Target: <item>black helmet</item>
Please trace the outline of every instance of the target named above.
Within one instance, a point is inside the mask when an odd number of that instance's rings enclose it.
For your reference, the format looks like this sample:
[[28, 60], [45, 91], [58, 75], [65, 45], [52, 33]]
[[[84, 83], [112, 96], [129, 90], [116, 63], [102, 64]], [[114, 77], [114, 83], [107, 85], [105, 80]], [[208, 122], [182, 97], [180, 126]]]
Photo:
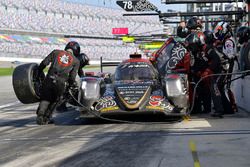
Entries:
[[214, 31], [215, 38], [222, 41], [223, 40], [227, 37], [231, 37], [232, 35], [232, 30], [231, 26], [227, 23], [223, 21], [221, 22], [219, 22], [215, 28]]
[[89, 65], [89, 58], [86, 54], [82, 53], [81, 53], [79, 57], [80, 58], [80, 62], [83, 66], [88, 65]]
[[186, 37], [185, 41], [185, 45], [188, 50], [192, 52], [196, 53], [201, 50], [202, 50], [202, 48], [205, 43], [204, 34], [201, 32], [198, 33], [194, 32], [190, 34]]
[[214, 34], [210, 31], [204, 31], [204, 38], [205, 44], [210, 45], [212, 45], [214, 43], [215, 39]]
[[248, 41], [250, 38], [250, 28], [246, 26], [244, 26], [240, 27], [237, 31], [237, 35], [238, 41], [240, 44], [244, 44], [243, 43]]
[[73, 52], [74, 56], [78, 57], [80, 54], [80, 46], [78, 42], [72, 41], [70, 42], [66, 45], [66, 46], [64, 50], [67, 51], [65, 50], [71, 49]]
[[202, 28], [202, 24], [201, 20], [196, 17], [194, 17], [190, 18], [187, 22], [187, 25], [186, 26], [189, 30], [192, 29]]

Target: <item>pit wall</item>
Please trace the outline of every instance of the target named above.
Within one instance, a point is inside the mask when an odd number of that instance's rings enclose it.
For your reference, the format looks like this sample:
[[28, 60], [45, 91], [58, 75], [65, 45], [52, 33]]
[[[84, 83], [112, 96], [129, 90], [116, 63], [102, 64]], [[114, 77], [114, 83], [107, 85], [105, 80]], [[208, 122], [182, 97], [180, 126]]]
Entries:
[[243, 78], [245, 79], [239, 79], [233, 82], [232, 85], [232, 89], [234, 93], [237, 105], [241, 108], [242, 108], [250, 113], [250, 76], [247, 76]]

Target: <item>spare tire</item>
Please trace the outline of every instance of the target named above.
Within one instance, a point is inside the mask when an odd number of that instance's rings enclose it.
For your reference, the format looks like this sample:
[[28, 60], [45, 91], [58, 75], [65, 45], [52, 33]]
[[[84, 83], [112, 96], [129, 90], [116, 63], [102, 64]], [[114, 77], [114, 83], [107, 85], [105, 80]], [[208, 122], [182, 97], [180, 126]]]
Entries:
[[13, 73], [12, 82], [14, 90], [15, 93], [17, 97], [22, 103], [27, 104], [34, 103], [39, 101], [40, 94], [39, 92], [41, 85], [41, 83], [44, 78], [44, 74], [42, 74], [38, 79], [37, 74], [38, 68], [38, 64], [34, 63], [28, 63], [30, 64], [25, 64], [17, 66], [14, 71]]

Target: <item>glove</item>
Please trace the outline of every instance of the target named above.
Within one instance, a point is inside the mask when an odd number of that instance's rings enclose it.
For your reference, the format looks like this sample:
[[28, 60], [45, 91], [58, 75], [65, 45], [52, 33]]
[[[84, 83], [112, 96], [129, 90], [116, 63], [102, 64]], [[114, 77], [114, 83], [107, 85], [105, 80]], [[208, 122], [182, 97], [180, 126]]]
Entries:
[[213, 74], [212, 70], [211, 70], [207, 68], [206, 70], [201, 73], [201, 77], [203, 78], [209, 75]]
[[193, 73], [198, 77], [201, 78], [201, 76], [202, 72], [200, 71], [196, 72]]
[[77, 97], [78, 91], [78, 86], [76, 82], [72, 83], [74, 84], [69, 85], [69, 91], [76, 97]]
[[208, 76], [214, 73], [209, 69], [208, 68], [203, 72], [201, 74], [201, 78], [205, 78], [203, 80], [205, 83], [206, 86], [207, 84], [208, 88], [211, 82], [210, 81], [211, 77]]
[[70, 84], [69, 87], [71, 89], [78, 89], [78, 87], [77, 82], [74, 82]]

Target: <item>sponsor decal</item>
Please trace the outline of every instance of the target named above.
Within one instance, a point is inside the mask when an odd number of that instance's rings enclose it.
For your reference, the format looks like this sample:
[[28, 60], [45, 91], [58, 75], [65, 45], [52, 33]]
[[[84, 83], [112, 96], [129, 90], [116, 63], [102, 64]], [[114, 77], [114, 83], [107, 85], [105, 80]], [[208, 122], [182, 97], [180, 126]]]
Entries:
[[146, 90], [149, 87], [147, 86], [139, 85], [135, 86], [131, 86], [127, 85], [129, 86], [123, 86], [117, 87], [119, 94], [124, 101], [129, 104], [134, 104], [138, 102], [143, 96], [144, 95]]
[[125, 101], [129, 101], [130, 99], [130, 97], [125, 97], [124, 99]]
[[129, 68], [145, 68], [150, 67], [146, 64], [132, 64], [127, 67]]
[[95, 107], [95, 110], [98, 111], [99, 111], [106, 108], [113, 107], [117, 105], [113, 97], [111, 96], [105, 96], [107, 97], [103, 97], [100, 99], [99, 100]]
[[233, 45], [234, 46], [232, 41], [226, 41], [225, 43], [225, 47], [228, 49], [233, 49]]
[[101, 112], [105, 112], [117, 110], [120, 108], [116, 106], [114, 107], [112, 107], [104, 108], [100, 110]]
[[159, 106], [162, 104], [162, 100], [163, 102], [165, 98], [161, 96], [150, 96], [150, 98], [149, 105], [154, 106]]
[[174, 110], [174, 106], [173, 106], [169, 103], [167, 104], [162, 104], [161, 106], [165, 109], [172, 111]]
[[183, 59], [184, 55], [185, 57], [186, 49], [181, 45], [177, 45], [173, 48], [171, 57], [167, 63], [167, 67], [170, 69], [171, 69], [175, 68], [178, 62]]
[[129, 12], [142, 12], [157, 11], [157, 7], [153, 5], [153, 4], [146, 0], [118, 0], [116, 1], [117, 5], [118, 5], [126, 11]]
[[146, 106], [146, 109], [157, 110], [163, 110], [161, 111], [165, 110], [162, 106]]
[[150, 98], [149, 105], [151, 106], [146, 106], [147, 109], [163, 110], [167, 110], [172, 111], [174, 110], [174, 106], [172, 105], [168, 102], [162, 102], [166, 99], [164, 97], [160, 96], [150, 96]]
[[73, 61], [73, 57], [69, 54], [65, 54], [64, 52], [60, 53], [59, 54], [57, 57], [57, 60], [59, 65], [65, 67], [67, 67], [71, 65]]

